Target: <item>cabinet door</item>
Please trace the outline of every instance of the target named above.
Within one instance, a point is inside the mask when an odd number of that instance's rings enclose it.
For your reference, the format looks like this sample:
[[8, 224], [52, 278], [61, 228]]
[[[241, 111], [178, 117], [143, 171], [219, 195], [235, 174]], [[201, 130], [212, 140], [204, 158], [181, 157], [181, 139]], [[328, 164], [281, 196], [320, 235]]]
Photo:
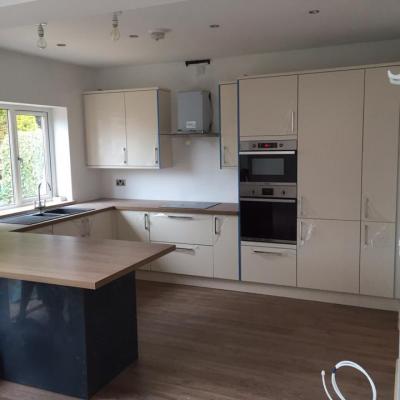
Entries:
[[89, 221], [88, 223], [89, 235], [91, 238], [100, 239], [115, 239], [114, 215], [114, 211], [105, 211], [103, 212], [97, 213], [91, 216], [87, 217]]
[[152, 265], [152, 271], [165, 272], [179, 274], [208, 277], [213, 278], [213, 253], [212, 246], [191, 245], [181, 244], [176, 244], [176, 250], [173, 252], [154, 261]]
[[237, 83], [232, 83], [230, 84], [220, 84], [220, 125], [221, 137], [220, 141], [221, 147], [221, 167], [238, 167], [238, 149], [237, 104]]
[[353, 293], [359, 293], [359, 262], [360, 240], [360, 222], [352, 221], [317, 220], [299, 220], [298, 229], [298, 240], [297, 261], [298, 283], [298, 287]]
[[296, 286], [296, 250], [280, 248], [248, 246], [242, 246], [242, 261], [241, 265], [242, 271], [242, 280], [245, 281], [271, 284], [289, 286]]
[[[387, 74], [388, 67], [383, 68], [371, 69], [366, 71], [365, 93], [365, 108], [363, 152], [363, 202], [362, 219], [367, 221], [388, 222], [396, 222], [396, 201], [398, 158], [399, 117], [400, 107], [400, 87], [390, 84]], [[400, 67], [390, 67], [395, 74], [400, 73]]]
[[379, 223], [369, 222], [367, 223], [362, 223], [361, 236], [362, 234], [360, 273], [360, 294], [385, 297], [394, 297], [394, 279], [395, 257], [395, 223]]
[[122, 240], [149, 242], [149, 214], [144, 212], [128, 211], [117, 211], [117, 239]]
[[[116, 233], [117, 239], [122, 240], [148, 242], [150, 241], [149, 230], [150, 229], [149, 214], [144, 212], [128, 211], [116, 211]], [[151, 265], [146, 265], [140, 268], [142, 270], [151, 270]]]
[[56, 235], [72, 236], [87, 237], [89, 236], [89, 220], [86, 216], [85, 218], [74, 219], [67, 221], [53, 224], [53, 234]]
[[144, 90], [129, 92], [125, 92], [126, 118], [127, 144], [127, 154], [128, 166], [140, 168], [159, 168], [158, 110], [157, 90], [146, 91]]
[[303, 75], [299, 79], [299, 116], [298, 161], [299, 217], [314, 218], [348, 220], [360, 220], [362, 144], [364, 71], [356, 70]]
[[151, 241], [178, 243], [212, 245], [213, 243], [213, 219], [211, 215], [193, 214], [161, 213], [150, 213], [150, 224], [151, 222], [150, 235]]
[[123, 93], [100, 93], [84, 95], [86, 140], [87, 156], [87, 164], [90, 166], [98, 166], [102, 167], [109, 166], [121, 166], [125, 165], [126, 136], [125, 121], [125, 112], [124, 97]]
[[234, 216], [214, 216], [214, 278], [237, 280], [239, 279], [239, 246], [238, 218]]
[[281, 135], [296, 134], [297, 130], [297, 124], [296, 120], [297, 110], [297, 94], [298, 78], [296, 74], [291, 76], [269, 77], [262, 78], [244, 79], [239, 81], [240, 137], [246, 137], [272, 135]]

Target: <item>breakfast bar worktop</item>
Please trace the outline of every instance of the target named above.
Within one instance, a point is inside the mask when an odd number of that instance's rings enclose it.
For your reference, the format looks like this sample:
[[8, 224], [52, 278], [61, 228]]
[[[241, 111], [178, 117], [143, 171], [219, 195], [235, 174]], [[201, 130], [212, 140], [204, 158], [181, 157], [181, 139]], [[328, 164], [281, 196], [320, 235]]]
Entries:
[[156, 244], [116, 240], [102, 240], [67, 236], [41, 235], [15, 232], [11, 233], [0, 233], [0, 278], [7, 278], [89, 289], [96, 289], [135, 270], [159, 257], [171, 252], [176, 248], [172, 245]]

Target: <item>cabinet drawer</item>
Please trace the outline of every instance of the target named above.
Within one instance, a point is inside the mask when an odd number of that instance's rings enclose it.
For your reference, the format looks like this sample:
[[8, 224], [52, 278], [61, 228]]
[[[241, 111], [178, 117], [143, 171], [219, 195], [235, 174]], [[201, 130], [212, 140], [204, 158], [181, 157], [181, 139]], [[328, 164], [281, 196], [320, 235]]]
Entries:
[[187, 214], [167, 213], [150, 213], [150, 237], [151, 241], [175, 243], [197, 244], [206, 245], [212, 245], [213, 231], [212, 216], [206, 215]]
[[241, 246], [242, 256], [242, 262], [241, 266], [242, 270], [242, 280], [244, 281], [264, 283], [289, 286], [296, 286], [296, 250], [292, 249], [246, 246]]
[[153, 262], [151, 266], [152, 271], [164, 272], [207, 277], [213, 277], [213, 248], [209, 246], [194, 245], [176, 244], [177, 249], [173, 252]]

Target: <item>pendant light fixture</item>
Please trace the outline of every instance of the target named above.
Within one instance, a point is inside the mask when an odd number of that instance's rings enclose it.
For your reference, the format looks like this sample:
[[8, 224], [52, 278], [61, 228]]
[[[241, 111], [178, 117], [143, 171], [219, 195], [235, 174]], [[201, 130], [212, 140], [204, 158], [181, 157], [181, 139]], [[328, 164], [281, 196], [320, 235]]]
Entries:
[[38, 25], [37, 34], [38, 34], [37, 47], [41, 49], [45, 49], [47, 46], [47, 42], [45, 38], [45, 34], [44, 29], [47, 25], [47, 23], [41, 23]]
[[113, 13], [112, 24], [112, 28], [110, 36], [113, 41], [117, 41], [120, 39], [119, 22], [119, 15], [121, 15], [123, 13], [120, 11]]

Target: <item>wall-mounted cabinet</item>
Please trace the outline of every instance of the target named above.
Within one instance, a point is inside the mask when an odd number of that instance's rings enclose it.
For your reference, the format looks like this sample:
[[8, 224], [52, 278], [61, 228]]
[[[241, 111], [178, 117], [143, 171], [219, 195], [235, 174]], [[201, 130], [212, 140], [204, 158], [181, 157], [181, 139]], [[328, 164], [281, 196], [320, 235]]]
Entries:
[[297, 134], [297, 108], [298, 86], [298, 75], [287, 75], [289, 76], [261, 77], [239, 79], [239, 113], [240, 137], [277, 136], [293, 135]]
[[238, 109], [237, 86], [237, 82], [230, 82], [228, 83], [221, 83], [219, 87], [220, 121], [220, 150], [221, 160], [220, 162], [221, 168], [238, 167]]
[[360, 220], [362, 149], [364, 85], [364, 70], [354, 70], [300, 75], [299, 80], [299, 123], [298, 146], [298, 189], [299, 203], [298, 212], [300, 218], [312, 218], [344, 220]]
[[170, 132], [170, 91], [155, 88], [146, 89], [115, 91], [93, 92], [84, 94], [87, 158], [87, 166], [102, 168], [122, 168], [155, 169], [171, 166], [171, 147], [170, 138], [165, 134]]

